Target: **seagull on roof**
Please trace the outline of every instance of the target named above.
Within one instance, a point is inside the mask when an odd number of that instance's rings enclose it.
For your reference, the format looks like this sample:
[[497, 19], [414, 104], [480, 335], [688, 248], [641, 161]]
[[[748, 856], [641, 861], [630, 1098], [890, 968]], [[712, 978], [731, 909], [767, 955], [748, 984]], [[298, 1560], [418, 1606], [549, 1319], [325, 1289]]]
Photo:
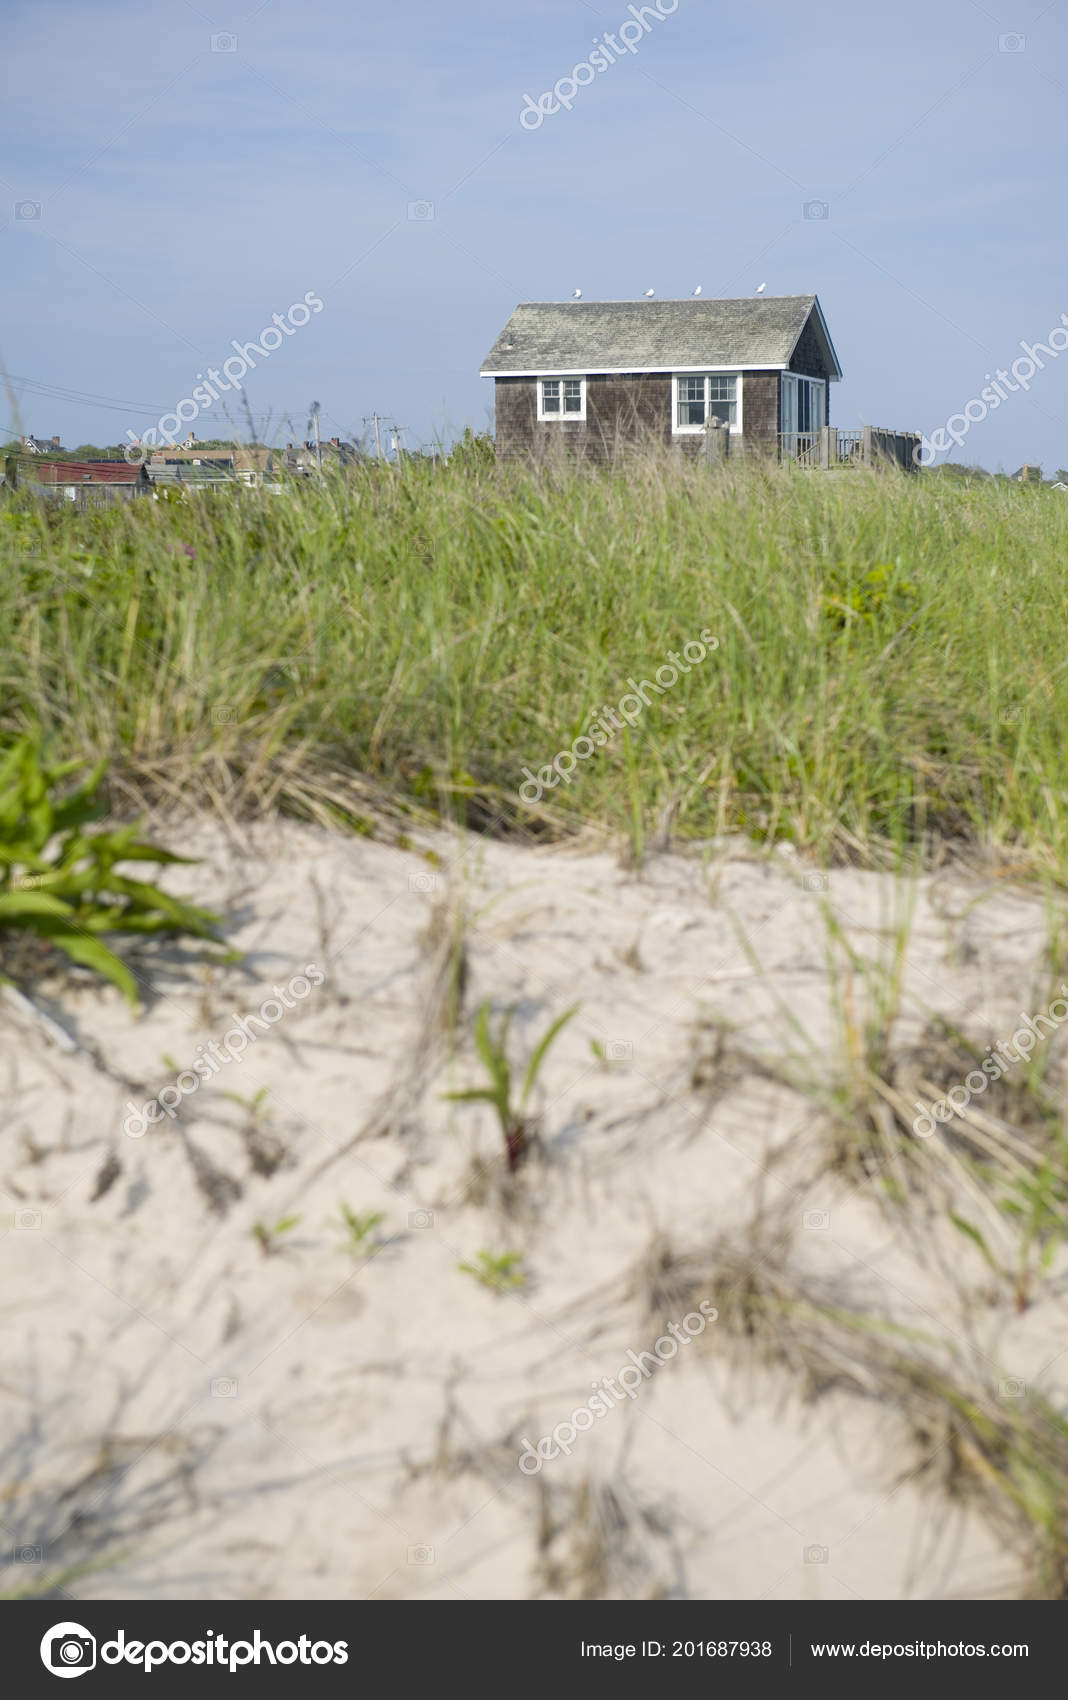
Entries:
[[654, 296], [655, 292], [653, 288], [650, 288], [644, 292], [644, 298], [651, 298]]
[[762, 282], [757, 288], [755, 292], [759, 295], [765, 291], [767, 286], [766, 282]]
[[572, 300], [580, 300], [582, 296], [582, 291], [580, 288], [576, 288], [572, 293]]
[[695, 298], [700, 297], [703, 291], [703, 286], [699, 284], [693, 291], [693, 297]]

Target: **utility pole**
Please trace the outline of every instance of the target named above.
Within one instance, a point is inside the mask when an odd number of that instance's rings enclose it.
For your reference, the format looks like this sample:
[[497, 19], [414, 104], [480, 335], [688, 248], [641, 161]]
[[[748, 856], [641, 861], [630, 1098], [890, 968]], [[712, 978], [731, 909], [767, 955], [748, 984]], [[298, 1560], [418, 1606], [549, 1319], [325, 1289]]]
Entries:
[[403, 433], [410, 429], [405, 425], [394, 425], [392, 435], [392, 446], [399, 460], [403, 453], [403, 445], [401, 439]]
[[314, 428], [314, 441], [315, 445], [318, 470], [321, 474], [322, 466], [322, 458], [319, 431], [319, 401], [313, 401], [311, 405], [311, 422]]
[[382, 458], [382, 449], [380, 431], [380, 423], [381, 417], [374, 411], [371, 416], [364, 416], [363, 421], [364, 424], [373, 423], [375, 436], [376, 448], [376, 456], [380, 461]]

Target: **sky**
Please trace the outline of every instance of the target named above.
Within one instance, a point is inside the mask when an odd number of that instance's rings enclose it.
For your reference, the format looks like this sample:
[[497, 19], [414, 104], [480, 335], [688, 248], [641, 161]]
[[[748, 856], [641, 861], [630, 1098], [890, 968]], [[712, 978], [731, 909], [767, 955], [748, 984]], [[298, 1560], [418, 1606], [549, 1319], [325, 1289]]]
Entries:
[[[831, 393], [831, 422], [955, 434], [937, 458], [1001, 469], [1068, 466], [1068, 354], [1054, 347], [1068, 321], [1068, 239], [1063, 158], [1068, 100], [1068, 0], [899, 0], [891, 9], [844, 0], [661, 0], [660, 9], [620, 0], [385, 0], [167, 0], [1, 0], [3, 140], [0, 150], [0, 351], [18, 406], [0, 413], [2, 425], [75, 444], [127, 441], [185, 402], [183, 431], [229, 437], [245, 412], [275, 441], [302, 440], [313, 399], [319, 401], [323, 435], [363, 439], [376, 412], [413, 448], [491, 424], [492, 382], [478, 377], [481, 362], [517, 302], [550, 300], [690, 296], [818, 293], [846, 377]], [[217, 403], [197, 381], [277, 321], [270, 348]]]

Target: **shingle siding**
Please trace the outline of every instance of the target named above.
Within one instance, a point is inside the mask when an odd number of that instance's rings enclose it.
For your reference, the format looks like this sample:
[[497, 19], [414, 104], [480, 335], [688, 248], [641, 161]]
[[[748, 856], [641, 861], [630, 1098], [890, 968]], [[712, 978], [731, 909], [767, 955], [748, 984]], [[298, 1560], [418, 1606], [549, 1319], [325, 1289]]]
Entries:
[[743, 373], [743, 406], [742, 413], [743, 441], [747, 447], [758, 442], [776, 443], [779, 426], [781, 381], [779, 371]]
[[833, 375], [823, 349], [822, 340], [818, 335], [811, 315], [805, 324], [789, 362], [789, 370], [798, 374], [816, 377], [829, 378]]
[[[672, 373], [592, 375], [587, 379], [586, 420], [537, 420], [537, 379], [499, 376], [495, 381], [497, 452], [504, 459], [531, 454], [540, 456], [566, 449], [571, 457], [600, 464], [640, 447], [670, 446], [689, 459], [702, 455], [703, 439], [697, 434], [672, 435]], [[742, 444], [747, 448], [776, 443], [779, 429], [780, 375], [778, 371], [742, 373]]]

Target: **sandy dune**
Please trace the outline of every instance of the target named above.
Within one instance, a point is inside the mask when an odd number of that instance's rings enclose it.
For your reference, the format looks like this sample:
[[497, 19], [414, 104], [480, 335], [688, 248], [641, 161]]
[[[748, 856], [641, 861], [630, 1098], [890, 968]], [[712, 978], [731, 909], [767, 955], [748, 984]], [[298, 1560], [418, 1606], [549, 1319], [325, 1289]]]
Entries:
[[[933, 1220], [926, 1247], [826, 1165], [826, 1113], [812, 1090], [832, 1078], [841, 1029], [829, 996], [827, 906], [865, 960], [888, 961], [895, 927], [913, 905], [900, 1044], [907, 1051], [935, 1010], [975, 1036], [1003, 1037], [1046, 1000], [1047, 914], [1038, 898], [958, 875], [931, 876], [912, 892], [875, 874], [835, 869], [823, 883], [786, 854], [761, 860], [742, 842], [653, 857], [639, 876], [606, 850], [528, 850], [479, 839], [426, 839], [413, 852], [286, 823], [257, 826], [239, 846], [212, 824], [169, 822], [165, 841], [206, 858], [167, 880], [223, 912], [240, 962], [208, 968], [198, 950], [142, 951], [146, 1010], [137, 1020], [112, 990], [49, 983], [36, 994], [80, 1046], [67, 1054], [15, 1008], [0, 1006], [3, 1082], [3, 1505], [8, 1591], [56, 1579], [69, 1597], [542, 1597], [871, 1598], [1011, 1593], [1023, 1572], [1003, 1532], [948, 1495], [892, 1406], [764, 1364], [760, 1341], [726, 1327], [722, 1259], [759, 1260], [773, 1243], [803, 1292], [885, 1316], [972, 1354], [995, 1378], [1037, 1379], [1063, 1405], [1068, 1319], [1050, 1299], [1018, 1316], [967, 1245]], [[582, 1006], [549, 1053], [536, 1090], [541, 1147], [509, 1183], [491, 1110], [442, 1096], [482, 1081], [469, 1021], [481, 999], [514, 1005], [517, 1059], [570, 1003]], [[311, 988], [156, 1124], [131, 1137], [123, 1120], [299, 976]], [[521, 1472], [520, 1448], [570, 1420], [607, 1376], [622, 1390], [577, 1424], [571, 1453]], [[526, 1285], [499, 1295], [457, 1269], [481, 1250], [522, 1254]], [[684, 1340], [628, 1393], [618, 1372], [668, 1337]], [[383, 1214], [362, 1252], [348, 1245], [341, 1204]], [[457, 976], [464, 1001], [457, 1049], [450, 1047], [448, 1011]], [[252, 1230], [298, 1217], [265, 1254]], [[464, 911], [462, 972], [451, 927]]]

